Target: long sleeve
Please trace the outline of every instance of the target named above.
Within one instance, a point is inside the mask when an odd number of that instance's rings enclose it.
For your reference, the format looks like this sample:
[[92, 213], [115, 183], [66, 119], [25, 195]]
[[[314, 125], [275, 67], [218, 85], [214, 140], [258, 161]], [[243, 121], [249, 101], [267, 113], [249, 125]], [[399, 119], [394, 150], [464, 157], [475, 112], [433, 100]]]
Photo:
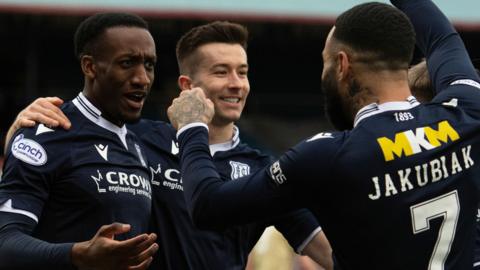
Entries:
[[35, 238], [30, 235], [35, 227], [35, 222], [29, 218], [20, 214], [12, 213], [0, 212], [0, 270], [6, 270], [17, 269], [21, 270], [34, 269], [75, 269], [71, 262], [71, 251], [73, 243], [52, 244]]
[[469, 57], [462, 40], [447, 18], [435, 5], [431, 0], [392, 0], [391, 3], [401, 10], [408, 16], [414, 27], [416, 34], [417, 45], [426, 57], [430, 76], [436, 92], [438, 93], [450, 86], [453, 82], [464, 79], [470, 79], [478, 81], [478, 77]]
[[183, 132], [179, 138], [181, 153], [181, 168], [184, 185], [184, 193], [189, 210], [193, 220], [201, 228], [221, 228], [236, 224], [243, 224], [256, 220], [277, 215], [299, 207], [292, 201], [281, 196], [289, 196], [284, 192], [288, 189], [279, 189], [269, 176], [266, 169], [262, 169], [249, 176], [232, 181], [224, 182], [218, 173], [210, 155], [208, 144], [208, 131], [202, 127], [194, 127]]

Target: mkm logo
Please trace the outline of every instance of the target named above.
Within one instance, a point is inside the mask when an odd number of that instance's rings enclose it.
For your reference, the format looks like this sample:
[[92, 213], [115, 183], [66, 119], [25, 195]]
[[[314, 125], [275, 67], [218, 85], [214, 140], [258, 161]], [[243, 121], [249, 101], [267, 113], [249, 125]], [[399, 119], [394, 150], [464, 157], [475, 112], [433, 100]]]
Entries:
[[444, 143], [448, 143], [449, 140], [453, 142], [460, 138], [456, 130], [450, 125], [448, 121], [445, 120], [438, 123], [438, 130], [428, 126], [417, 128], [415, 131], [409, 130], [395, 134], [395, 139], [393, 141], [386, 137], [377, 138], [377, 140], [384, 154], [385, 161], [391, 161], [395, 159], [395, 157], [409, 156], [422, 152], [422, 148], [426, 150], [430, 150], [440, 146]]

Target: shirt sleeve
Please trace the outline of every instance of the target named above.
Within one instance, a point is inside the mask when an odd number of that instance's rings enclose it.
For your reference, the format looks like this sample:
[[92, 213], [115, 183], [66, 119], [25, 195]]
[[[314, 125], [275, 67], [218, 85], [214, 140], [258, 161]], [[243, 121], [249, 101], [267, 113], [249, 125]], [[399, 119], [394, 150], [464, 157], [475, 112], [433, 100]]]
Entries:
[[[295, 210], [271, 219], [271, 224], [283, 235], [295, 252], [301, 254], [306, 245], [308, 244], [321, 229], [320, 225], [314, 215], [307, 209], [303, 208], [304, 209]], [[271, 164], [275, 161], [275, 158], [271, 156], [266, 156], [263, 160], [262, 164], [265, 167]]]
[[0, 212], [0, 270], [5, 270], [16, 269], [20, 270], [41, 269], [52, 269], [64, 270], [75, 269], [71, 262], [71, 252], [73, 243], [52, 244], [35, 238], [30, 235], [37, 224], [31, 218], [13, 213]]
[[280, 216], [274, 219], [273, 224], [278, 231], [281, 232], [290, 245], [296, 252], [300, 254], [304, 248], [313, 238], [321, 229], [319, 224], [317, 220], [311, 212], [307, 209], [299, 209]]
[[34, 128], [20, 129], [9, 144], [9, 147], [4, 166], [4, 171], [0, 185], [0, 212], [6, 212], [20, 214], [28, 217], [38, 223], [38, 220], [41, 215], [44, 204], [48, 198], [53, 182], [56, 177], [69, 158], [69, 153], [66, 149], [65, 144], [61, 148], [62, 145], [55, 132], [37, 133], [38, 126]]
[[407, 15], [415, 28], [417, 44], [419, 48], [427, 58], [427, 64], [431, 80], [434, 86], [434, 90], [438, 93], [456, 84], [469, 85], [471, 90], [480, 90], [479, 77], [473, 66], [462, 40], [447, 18], [435, 5], [431, 0], [391, 0], [392, 3]]
[[248, 176], [233, 181], [223, 182], [216, 170], [209, 152], [208, 143], [208, 134], [207, 129], [200, 127], [193, 127], [184, 131], [179, 137], [182, 177], [184, 181], [184, 193], [189, 210], [193, 220], [201, 228], [215, 228], [247, 223], [256, 220], [279, 215], [295, 209], [302, 208], [312, 195], [321, 196], [321, 194], [308, 193], [312, 170], [322, 170], [323, 163], [316, 158], [310, 159], [304, 150], [312, 148], [302, 146], [294, 148], [282, 156], [280, 160]]

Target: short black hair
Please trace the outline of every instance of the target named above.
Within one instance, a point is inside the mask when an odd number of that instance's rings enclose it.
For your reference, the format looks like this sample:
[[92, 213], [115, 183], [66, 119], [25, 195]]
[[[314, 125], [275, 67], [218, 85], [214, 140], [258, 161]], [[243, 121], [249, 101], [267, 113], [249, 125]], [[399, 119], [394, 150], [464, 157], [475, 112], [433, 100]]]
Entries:
[[344, 12], [336, 19], [335, 28], [333, 35], [335, 39], [346, 45], [355, 51], [360, 53], [360, 61], [368, 63], [383, 62], [382, 67], [393, 70], [402, 69], [407, 69], [412, 59], [415, 45], [415, 31], [410, 21], [406, 15], [395, 7], [383, 3], [375, 2], [371, 2], [358, 5]]
[[177, 43], [176, 48], [177, 63], [179, 64], [180, 74], [186, 72], [187, 66], [186, 68], [185, 60], [191, 56], [200, 46], [212, 43], [240, 44], [246, 51], [247, 47], [249, 32], [243, 25], [226, 21], [215, 21], [213, 22], [195, 27], [190, 30], [181, 37]]
[[114, 27], [121, 26], [142, 28], [148, 30], [148, 23], [142, 18], [137, 15], [128, 13], [99, 13], [89, 17], [80, 23], [76, 31], [74, 38], [74, 42], [75, 56], [79, 59], [86, 54], [92, 54], [95, 47], [95, 43], [105, 30]]

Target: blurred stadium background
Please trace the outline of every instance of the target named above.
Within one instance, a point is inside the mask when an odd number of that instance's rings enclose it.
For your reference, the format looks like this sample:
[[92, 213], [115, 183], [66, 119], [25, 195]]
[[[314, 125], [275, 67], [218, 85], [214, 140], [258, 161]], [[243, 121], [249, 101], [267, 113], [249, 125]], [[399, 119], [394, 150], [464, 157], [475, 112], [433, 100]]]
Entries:
[[[255, 146], [273, 154], [279, 154], [306, 136], [331, 128], [324, 117], [320, 87], [320, 77], [323, 66], [321, 56], [324, 40], [337, 14], [362, 1], [356, 0], [329, 1], [305, 0], [136, 0], [0, 0], [1, 71], [0, 88], [0, 138], [2, 142], [9, 126], [18, 112], [35, 99], [42, 96], [57, 96], [69, 101], [82, 90], [83, 76], [73, 52], [73, 35], [77, 25], [87, 16], [102, 11], [127, 11], [141, 15], [148, 21], [157, 46], [158, 61], [155, 82], [144, 110], [144, 117], [167, 121], [165, 109], [179, 92], [176, 83], [178, 72], [175, 56], [175, 44], [179, 37], [192, 27], [214, 20], [228, 20], [241, 23], [247, 26], [250, 32], [249, 54], [251, 92], [244, 115], [239, 123], [242, 138]], [[436, 2], [455, 24], [466, 44], [472, 59], [480, 59], [480, 0], [436, 0]], [[307, 261], [295, 259], [291, 252], [284, 253], [286, 242], [274, 235], [260, 242], [256, 252], [263, 256], [274, 256], [274, 260], [251, 259], [250, 269], [318, 269]], [[417, 51], [415, 62], [420, 57]], [[0, 154], [0, 168], [2, 159]]]

